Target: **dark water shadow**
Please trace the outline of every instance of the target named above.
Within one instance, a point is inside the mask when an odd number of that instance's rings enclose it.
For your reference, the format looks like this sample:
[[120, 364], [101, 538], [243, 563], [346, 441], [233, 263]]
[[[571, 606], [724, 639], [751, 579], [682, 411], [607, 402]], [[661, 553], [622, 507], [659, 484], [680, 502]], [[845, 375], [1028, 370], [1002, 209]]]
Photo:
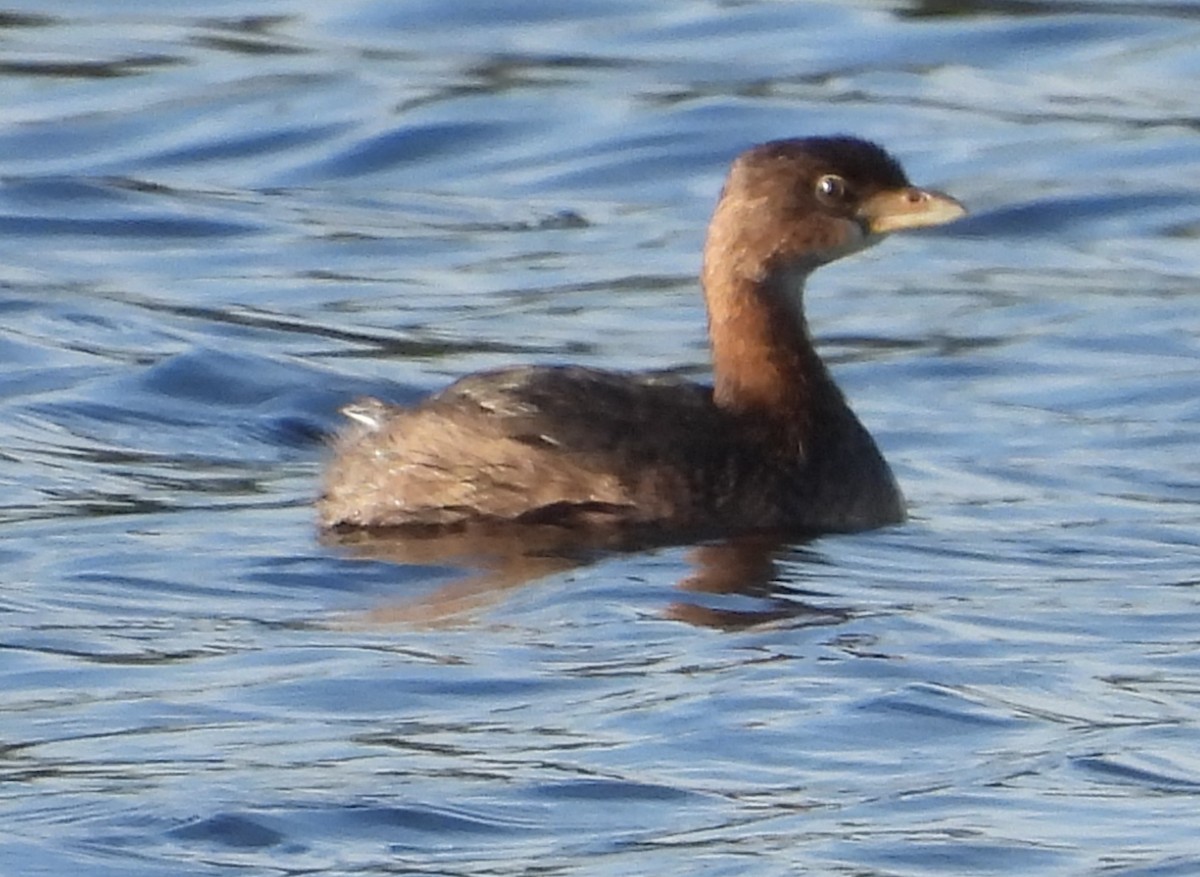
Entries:
[[[354, 558], [415, 566], [451, 567], [461, 573], [434, 590], [388, 601], [349, 620], [349, 624], [439, 626], [465, 623], [477, 612], [501, 602], [507, 592], [548, 576], [558, 575], [599, 561], [609, 555], [666, 547], [676, 543], [647, 535], [546, 526], [517, 525], [469, 529], [450, 533], [397, 530], [359, 530], [323, 533], [322, 542]], [[775, 534], [750, 534], [695, 544], [686, 552], [691, 571], [675, 584], [680, 596], [664, 609], [665, 617], [702, 627], [733, 631], [768, 623], [808, 625], [841, 623], [853, 615], [849, 609], [816, 605], [802, 599], [807, 594], [785, 578], [779, 561], [793, 557], [807, 540]], [[750, 598], [732, 602], [719, 599], [726, 597]]]

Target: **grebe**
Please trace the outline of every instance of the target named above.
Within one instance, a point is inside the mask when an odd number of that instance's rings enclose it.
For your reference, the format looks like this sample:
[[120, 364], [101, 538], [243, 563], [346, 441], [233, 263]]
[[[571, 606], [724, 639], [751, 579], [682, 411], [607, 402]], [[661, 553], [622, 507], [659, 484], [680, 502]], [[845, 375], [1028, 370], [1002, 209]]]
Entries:
[[945, 224], [965, 214], [964, 206], [948, 195], [912, 186], [898, 162], [879, 146], [854, 137], [784, 139], [753, 147], [734, 160], [708, 229], [702, 273], [712, 354], [713, 386], [703, 386], [664, 373], [630, 373], [573, 366], [523, 366], [469, 375], [415, 406], [404, 409], [366, 398], [343, 409], [352, 422], [334, 443], [318, 508], [323, 528], [411, 528], [436, 531], [478, 524], [533, 524], [630, 529], [661, 534], [852, 531], [899, 522], [906, 516], [902, 493], [870, 434], [852, 412], [812, 344], [801, 297], [807, 276], [821, 265], [871, 245], [888, 232]]

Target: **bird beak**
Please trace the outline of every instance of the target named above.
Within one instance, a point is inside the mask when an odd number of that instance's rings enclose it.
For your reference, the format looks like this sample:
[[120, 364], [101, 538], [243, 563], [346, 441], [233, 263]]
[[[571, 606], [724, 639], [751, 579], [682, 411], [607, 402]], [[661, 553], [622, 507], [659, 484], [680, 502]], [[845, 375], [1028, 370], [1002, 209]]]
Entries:
[[900, 230], [942, 225], [966, 215], [967, 209], [953, 197], [940, 192], [913, 187], [906, 187], [900, 189], [886, 190], [870, 196], [859, 206], [858, 217], [870, 235], [880, 235]]

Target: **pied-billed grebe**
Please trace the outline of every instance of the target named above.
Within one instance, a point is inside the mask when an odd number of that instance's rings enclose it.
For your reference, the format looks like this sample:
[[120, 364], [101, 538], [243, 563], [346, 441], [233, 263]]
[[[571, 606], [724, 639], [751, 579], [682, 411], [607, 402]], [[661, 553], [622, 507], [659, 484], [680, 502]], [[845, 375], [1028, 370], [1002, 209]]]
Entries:
[[383, 527], [447, 528], [493, 522], [629, 527], [664, 533], [731, 533], [760, 530], [807, 532], [857, 530], [904, 520], [903, 497], [876, 444], [848, 406], [814, 348], [803, 311], [804, 280], [820, 265], [864, 248], [891, 231], [944, 224], [965, 214], [963, 206], [947, 195], [911, 186], [899, 163], [878, 146], [854, 137], [785, 139], [750, 148], [734, 161], [709, 226], [703, 269], [715, 385], [705, 387], [665, 374], [636, 374], [569, 366], [525, 366], [469, 375], [411, 409], [366, 399], [344, 409], [353, 422], [335, 442], [318, 507], [322, 525], [328, 528]]

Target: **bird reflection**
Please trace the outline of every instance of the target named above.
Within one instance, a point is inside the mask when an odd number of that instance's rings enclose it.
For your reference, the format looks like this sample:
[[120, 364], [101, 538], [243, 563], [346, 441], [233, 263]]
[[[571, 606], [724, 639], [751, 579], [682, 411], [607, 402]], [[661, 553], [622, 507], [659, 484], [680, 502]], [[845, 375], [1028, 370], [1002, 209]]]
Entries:
[[[333, 531], [322, 534], [324, 543], [355, 558], [407, 565], [449, 567], [460, 572], [449, 582], [414, 596], [394, 599], [347, 620], [350, 625], [379, 625], [446, 626], [466, 623], [479, 612], [500, 602], [506, 592], [530, 582], [594, 563], [615, 552], [628, 552], [666, 546], [649, 536], [620, 532], [584, 531], [560, 527], [523, 525], [519, 527], [474, 528], [453, 532], [414, 533], [408, 530], [363, 530]], [[803, 599], [818, 595], [782, 581], [779, 560], [798, 557], [804, 548], [796, 539], [756, 534], [696, 545], [686, 553], [691, 570], [677, 585], [679, 596], [664, 609], [664, 617], [703, 627], [731, 631], [772, 623], [809, 626], [841, 623], [851, 616], [849, 609], [817, 605]]]

